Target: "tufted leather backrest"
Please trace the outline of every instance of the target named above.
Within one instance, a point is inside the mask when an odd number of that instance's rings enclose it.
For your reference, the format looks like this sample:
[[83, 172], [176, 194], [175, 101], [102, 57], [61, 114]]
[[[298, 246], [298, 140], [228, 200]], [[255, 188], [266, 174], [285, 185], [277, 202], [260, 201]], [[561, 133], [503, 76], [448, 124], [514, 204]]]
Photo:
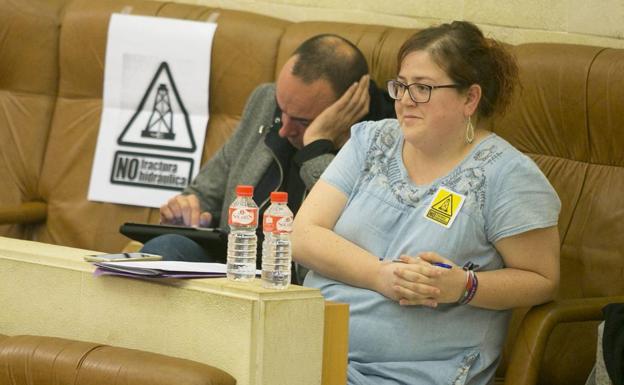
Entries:
[[[46, 224], [37, 228], [35, 238], [40, 241], [106, 251], [120, 250], [128, 240], [117, 232], [119, 225], [126, 221], [146, 222], [150, 220], [150, 210], [157, 215], [157, 210], [112, 204], [90, 202], [86, 199], [102, 109], [102, 93], [107, 29], [111, 13], [130, 8], [133, 14], [206, 20], [215, 10], [204, 7], [146, 1], [124, 1], [108, 0], [95, 3], [88, 1], [75, 1], [66, 6], [60, 40], [60, 58], [59, 93], [50, 132], [38, 194], [48, 205], [48, 216]], [[214, 41], [210, 91], [211, 98], [210, 119], [204, 151], [204, 160], [208, 159], [220, 147], [235, 128], [246, 99], [257, 84], [272, 81], [275, 65], [275, 53], [285, 22], [248, 13], [220, 10], [217, 20], [219, 24]], [[247, 25], [253, 25], [264, 33], [249, 33]]]
[[[48, 217], [45, 225], [36, 228], [34, 238], [40, 241], [111, 252], [120, 250], [128, 240], [118, 233], [118, 225], [126, 221], [153, 222], [158, 220], [158, 211], [144, 208], [94, 202], [88, 202], [86, 198], [102, 108], [102, 91], [108, 21], [111, 13], [131, 9], [133, 14], [201, 20], [215, 17], [218, 24], [213, 47], [210, 82], [210, 116], [204, 148], [203, 161], [207, 160], [219, 149], [236, 127], [248, 96], [258, 84], [274, 81], [280, 68], [298, 45], [310, 36], [321, 33], [334, 33], [342, 35], [351, 40], [361, 48], [369, 62], [374, 79], [380, 84], [394, 74], [396, 66], [394, 53], [390, 60], [382, 58], [383, 52], [398, 49], [404, 38], [413, 32], [409, 30], [394, 30], [389, 27], [327, 22], [294, 23], [249, 13], [208, 8], [183, 4], [133, 0], [127, 1], [107, 0], [94, 3], [84, 0], [71, 1], [65, 9], [60, 38], [59, 91], [37, 195], [47, 203]], [[396, 37], [387, 42], [388, 34]]]
[[623, 50], [583, 46], [547, 44], [527, 44], [514, 48], [519, 60], [523, 90], [518, 95], [510, 111], [495, 127], [495, 131], [535, 160], [555, 187], [562, 201], [560, 221], [562, 278], [559, 298], [573, 298], [624, 294], [624, 280], [620, 280], [624, 261], [621, 254], [624, 249], [624, 239], [618, 235], [624, 233], [624, 207], [619, 201], [618, 194], [624, 183], [623, 165], [624, 135], [621, 128], [624, 124], [624, 114], [620, 111], [624, 101], [624, 75]]
[[[191, 5], [141, 0], [104, 0], [100, 1], [76, 0], [67, 2], [57, 18], [57, 35], [50, 35], [55, 45], [50, 48], [51, 77], [58, 86], [50, 91], [52, 104], [47, 112], [48, 121], [43, 122], [39, 129], [48, 140], [37, 142], [33, 149], [34, 158], [26, 163], [32, 168], [39, 156], [38, 172], [31, 177], [31, 193], [20, 199], [0, 196], [1, 205], [32, 199], [47, 202], [47, 218], [45, 223], [30, 228], [33, 234], [20, 234], [25, 237], [45, 242], [111, 252], [120, 250], [128, 240], [118, 233], [118, 226], [125, 221], [152, 222], [158, 221], [158, 210], [137, 207], [86, 201], [101, 114], [106, 41], [109, 18], [112, 13], [130, 10], [132, 14], [199, 20], [216, 19], [218, 25], [213, 46], [210, 81], [210, 116], [202, 158], [205, 162], [219, 149], [235, 129], [248, 96], [258, 84], [274, 81], [281, 67], [297, 46], [307, 38], [320, 33], [337, 33], [353, 41], [363, 52], [369, 63], [373, 79], [379, 84], [396, 74], [396, 50], [413, 30], [378, 26], [328, 22], [312, 22], [294, 23], [256, 14]], [[10, 165], [7, 170], [19, 176], [29, 174]], [[13, 59], [23, 65], [18, 56]], [[0, 228], [0, 234], [10, 234]]]
[[[50, 3], [2, 1], [0, 15], [0, 181], [0, 205], [15, 205], [38, 198], [37, 188], [58, 86], [58, 54], [60, 19], [60, 6]], [[0, 233], [16, 237], [29, 237], [29, 229], [23, 226], [0, 226]]]
[[[494, 131], [534, 159], [558, 192], [562, 203], [559, 225], [561, 241], [561, 282], [557, 298], [562, 299], [624, 295], [624, 237], [624, 206], [619, 199], [619, 192], [624, 186], [623, 154], [624, 150], [624, 114], [620, 111], [624, 103], [624, 50], [585, 46], [554, 44], [524, 44], [513, 48], [519, 63], [522, 88], [517, 94], [510, 111], [494, 125]], [[596, 323], [571, 323], [556, 327], [550, 339], [540, 374], [540, 383], [559, 384], [583, 384], [594, 360], [596, 335]], [[524, 312], [516, 311], [515, 318], [521, 318]]]

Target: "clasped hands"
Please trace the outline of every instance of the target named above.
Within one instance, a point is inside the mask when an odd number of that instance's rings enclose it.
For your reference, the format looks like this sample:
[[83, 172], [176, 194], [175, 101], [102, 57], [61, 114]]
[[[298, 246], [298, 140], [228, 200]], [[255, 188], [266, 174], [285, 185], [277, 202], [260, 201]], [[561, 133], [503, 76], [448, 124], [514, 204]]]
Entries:
[[[445, 258], [434, 252], [423, 252], [414, 257], [404, 255], [399, 258], [401, 262], [382, 261], [380, 267], [377, 287], [377, 291], [389, 298], [398, 302], [401, 306], [416, 305], [435, 307], [440, 303], [456, 303], [463, 293], [466, 282], [466, 275], [462, 268]], [[443, 263], [453, 267], [449, 269], [433, 265], [433, 263]]]

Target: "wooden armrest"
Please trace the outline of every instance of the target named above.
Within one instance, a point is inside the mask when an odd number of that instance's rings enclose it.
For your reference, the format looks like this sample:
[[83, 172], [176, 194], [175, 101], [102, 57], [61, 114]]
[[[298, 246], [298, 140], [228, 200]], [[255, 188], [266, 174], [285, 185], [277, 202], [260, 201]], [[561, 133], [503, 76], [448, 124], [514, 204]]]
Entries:
[[28, 224], [44, 222], [47, 216], [47, 204], [43, 202], [38, 201], [34, 202], [25, 202], [18, 206], [0, 206], [0, 224]]
[[504, 385], [533, 385], [537, 383], [538, 374], [548, 339], [552, 331], [557, 324], [575, 322], [603, 320], [602, 308], [610, 303], [624, 302], [624, 295], [615, 297], [604, 297], [562, 300], [551, 302], [532, 308], [527, 314], [521, 324], [517, 338], [514, 344], [505, 377]]
[[349, 322], [349, 305], [345, 303], [338, 303], [329, 301], [325, 301], [325, 317], [324, 326], [323, 349], [322, 385], [347, 384], [347, 378], [348, 350], [349, 340], [349, 334], [348, 330]]

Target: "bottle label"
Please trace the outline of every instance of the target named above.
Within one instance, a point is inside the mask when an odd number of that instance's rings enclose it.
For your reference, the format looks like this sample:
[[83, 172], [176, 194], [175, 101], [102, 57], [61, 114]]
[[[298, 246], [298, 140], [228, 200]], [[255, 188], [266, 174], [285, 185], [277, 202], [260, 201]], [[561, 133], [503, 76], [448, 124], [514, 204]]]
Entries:
[[250, 225], [257, 226], [257, 216], [258, 208], [229, 208], [229, 219], [228, 223], [231, 225]]
[[281, 217], [277, 216], [273, 216], [274, 229], [273, 230], [274, 233], [279, 234], [291, 233], [292, 231], [293, 218], [290, 216]]
[[275, 229], [275, 224], [274, 217], [269, 215], [265, 214], [263, 218], [263, 232], [268, 233], [272, 233]]

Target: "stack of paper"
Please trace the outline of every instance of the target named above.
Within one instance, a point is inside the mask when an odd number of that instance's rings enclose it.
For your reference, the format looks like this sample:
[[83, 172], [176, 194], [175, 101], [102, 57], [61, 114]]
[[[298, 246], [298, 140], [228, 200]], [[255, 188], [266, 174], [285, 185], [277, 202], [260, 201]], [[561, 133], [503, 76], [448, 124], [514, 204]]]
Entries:
[[[183, 262], [179, 261], [143, 261], [139, 262], [98, 262], [94, 263], [97, 267], [94, 273], [95, 276], [106, 275], [115, 275], [146, 278], [199, 278], [222, 277], [226, 276], [226, 264], [217, 263]], [[256, 274], [260, 275], [260, 270], [256, 270]]]

